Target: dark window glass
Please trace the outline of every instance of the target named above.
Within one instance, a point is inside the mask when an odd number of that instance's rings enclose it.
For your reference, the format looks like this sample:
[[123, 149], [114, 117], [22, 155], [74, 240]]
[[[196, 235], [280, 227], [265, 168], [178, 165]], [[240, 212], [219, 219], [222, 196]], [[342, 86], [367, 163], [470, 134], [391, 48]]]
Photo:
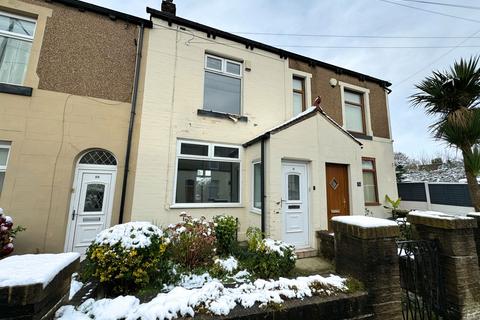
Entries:
[[85, 198], [84, 208], [83, 212], [98, 212], [102, 211], [103, 207], [104, 194], [105, 190], [105, 185], [101, 184], [89, 184], [87, 187]]
[[205, 73], [204, 96], [204, 109], [231, 114], [240, 114], [241, 96], [241, 79], [232, 77], [206, 71]]
[[178, 164], [176, 192], [176, 203], [239, 203], [239, 176], [240, 164], [235, 162], [208, 161], [204, 160], [197, 160], [179, 159]]
[[189, 155], [208, 156], [208, 145], [193, 144], [185, 143], [181, 143], [181, 154]]
[[239, 150], [238, 148], [224, 147], [219, 146], [215, 146], [214, 152], [214, 156], [216, 157], [233, 158], [239, 158]]
[[261, 197], [261, 163], [255, 163], [254, 166], [254, 184], [253, 189], [254, 187], [253, 195], [254, 199], [253, 200], [253, 207], [257, 209], [261, 209], [262, 202]]

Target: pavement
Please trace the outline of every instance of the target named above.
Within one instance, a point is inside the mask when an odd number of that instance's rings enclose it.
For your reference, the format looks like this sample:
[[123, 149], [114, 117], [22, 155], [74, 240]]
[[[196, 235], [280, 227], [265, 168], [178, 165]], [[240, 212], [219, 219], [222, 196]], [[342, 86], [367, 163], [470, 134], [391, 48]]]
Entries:
[[296, 266], [294, 270], [294, 274], [302, 275], [323, 274], [332, 272], [336, 271], [331, 261], [325, 259], [321, 257], [311, 257], [307, 258], [300, 259], [296, 261]]

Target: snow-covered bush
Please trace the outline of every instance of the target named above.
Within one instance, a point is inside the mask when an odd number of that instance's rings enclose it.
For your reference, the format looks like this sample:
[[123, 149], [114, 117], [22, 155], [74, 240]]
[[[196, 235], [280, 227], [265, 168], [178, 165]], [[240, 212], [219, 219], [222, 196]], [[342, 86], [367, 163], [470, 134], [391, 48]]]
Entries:
[[247, 231], [248, 253], [244, 262], [248, 270], [256, 276], [262, 278], [275, 278], [288, 275], [292, 271], [295, 266], [296, 257], [294, 246], [287, 244], [284, 242], [271, 239], [262, 239], [261, 231], [257, 228], [250, 228]]
[[207, 221], [205, 217], [199, 219], [193, 218], [184, 212], [180, 216], [184, 220], [174, 225], [170, 225], [166, 231], [171, 241], [171, 256], [173, 261], [190, 270], [199, 267], [211, 265], [216, 252], [216, 239], [214, 227], [214, 222]]
[[218, 216], [214, 218], [215, 228], [215, 233], [217, 240], [217, 246], [218, 254], [227, 256], [233, 254], [236, 248], [237, 244], [237, 230], [238, 226], [236, 217], [231, 216], [228, 215], [224, 216]]
[[18, 226], [15, 228], [13, 228], [13, 220], [10, 216], [4, 215], [4, 210], [0, 207], [0, 258], [8, 255], [14, 250], [14, 246], [13, 241], [15, 238], [17, 233], [25, 230], [25, 228]]
[[84, 278], [93, 278], [99, 281], [109, 293], [121, 294], [138, 290], [148, 285], [161, 284], [169, 280], [171, 268], [169, 264], [168, 253], [169, 240], [162, 230], [148, 222], [132, 222], [114, 226], [99, 233], [87, 251], [86, 258], [86, 268]]

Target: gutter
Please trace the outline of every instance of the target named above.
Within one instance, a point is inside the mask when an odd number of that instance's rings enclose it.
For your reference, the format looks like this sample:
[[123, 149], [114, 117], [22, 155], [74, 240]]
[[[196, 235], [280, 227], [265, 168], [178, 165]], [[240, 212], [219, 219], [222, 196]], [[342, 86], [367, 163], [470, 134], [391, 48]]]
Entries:
[[130, 117], [129, 124], [127, 142], [125, 158], [125, 162], [123, 179], [122, 188], [120, 208], [119, 215], [119, 223], [122, 224], [124, 217], [126, 195], [130, 160], [131, 147], [132, 143], [133, 131], [134, 123], [136, 112], [136, 108], [138, 93], [139, 80], [141, 64], [143, 41], [145, 26], [142, 22], [140, 25], [139, 36], [137, 44], [136, 62], [132, 97]]
[[266, 227], [266, 221], [265, 190], [265, 167], [266, 169], [265, 162], [265, 142], [269, 137], [269, 135], [264, 135], [263, 137], [262, 135], [261, 146], [261, 174], [260, 181], [261, 213], [261, 229], [262, 237], [265, 237]]

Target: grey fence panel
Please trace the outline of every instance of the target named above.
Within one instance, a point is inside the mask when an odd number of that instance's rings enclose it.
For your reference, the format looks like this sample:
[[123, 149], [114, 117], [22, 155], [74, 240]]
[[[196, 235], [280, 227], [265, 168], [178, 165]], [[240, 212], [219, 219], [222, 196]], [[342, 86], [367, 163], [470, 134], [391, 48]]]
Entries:
[[416, 201], [425, 202], [427, 201], [427, 197], [424, 183], [398, 183], [397, 185], [399, 197], [403, 200], [406, 201]]
[[469, 207], [473, 206], [468, 189], [468, 184], [429, 184], [428, 186], [429, 190], [431, 203], [436, 204], [448, 205]]

